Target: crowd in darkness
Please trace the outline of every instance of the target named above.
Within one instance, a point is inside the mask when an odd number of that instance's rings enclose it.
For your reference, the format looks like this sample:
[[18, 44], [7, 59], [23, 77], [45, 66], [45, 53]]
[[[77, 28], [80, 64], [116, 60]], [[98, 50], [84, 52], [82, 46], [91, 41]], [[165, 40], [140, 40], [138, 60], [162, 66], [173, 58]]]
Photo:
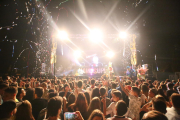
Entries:
[[106, 79], [102, 77], [100, 78], [95, 78], [81, 79], [77, 77], [71, 77], [65, 76], [61, 78], [50, 79], [46, 78], [34, 78], [34, 77], [25, 79], [24, 77], [9, 77], [1, 78], [0, 83], [0, 120], [180, 120], [180, 80], [176, 81], [167, 79], [163, 81], [154, 80], [154, 81], [141, 79], [139, 80], [132, 80], [131, 78], [125, 77], [121, 79], [118, 77], [114, 80]]

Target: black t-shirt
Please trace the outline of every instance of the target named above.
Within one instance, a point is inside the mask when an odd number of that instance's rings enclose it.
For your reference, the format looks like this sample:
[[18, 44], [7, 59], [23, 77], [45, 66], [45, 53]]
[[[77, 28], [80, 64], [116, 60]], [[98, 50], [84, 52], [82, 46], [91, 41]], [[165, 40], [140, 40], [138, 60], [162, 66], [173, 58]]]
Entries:
[[32, 102], [32, 113], [35, 119], [37, 120], [39, 113], [41, 110], [47, 107], [47, 100], [46, 99], [38, 98], [39, 99], [34, 99]]

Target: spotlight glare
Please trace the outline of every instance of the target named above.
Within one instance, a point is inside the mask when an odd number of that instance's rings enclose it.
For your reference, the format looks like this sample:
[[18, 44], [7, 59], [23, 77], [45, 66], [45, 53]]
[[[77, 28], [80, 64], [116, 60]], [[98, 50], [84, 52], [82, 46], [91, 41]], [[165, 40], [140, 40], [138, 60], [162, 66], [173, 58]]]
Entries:
[[102, 32], [100, 30], [96, 29], [94, 29], [94, 31], [93, 29], [89, 35], [89, 39], [94, 42], [98, 42], [102, 40]]
[[81, 57], [81, 51], [79, 50], [75, 51], [74, 50], [74, 54], [75, 58], [77, 58]]
[[127, 37], [127, 33], [125, 32], [121, 32], [119, 35], [119, 37], [125, 39]]
[[99, 57], [95, 56], [93, 58], [93, 63], [98, 64], [98, 58]]
[[59, 31], [57, 37], [62, 40], [67, 40], [68, 39], [68, 35], [67, 32], [63, 31]]
[[108, 52], [107, 52], [106, 56], [110, 58], [112, 58], [114, 56], [114, 52], [110, 51]]

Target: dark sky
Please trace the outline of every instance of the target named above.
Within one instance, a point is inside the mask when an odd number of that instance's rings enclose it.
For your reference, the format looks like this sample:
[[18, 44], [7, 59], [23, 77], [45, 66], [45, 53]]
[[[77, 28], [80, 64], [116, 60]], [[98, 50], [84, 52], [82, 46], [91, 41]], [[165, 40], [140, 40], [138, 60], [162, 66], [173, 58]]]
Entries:
[[[52, 18], [60, 28], [66, 28], [70, 34], [83, 34], [87, 33], [87, 29], [81, 24], [73, 14], [74, 12], [81, 19], [91, 28], [98, 26], [103, 29], [106, 34], [116, 34], [119, 32], [113, 28], [112, 23], [119, 31], [127, 29], [133, 22], [139, 16], [140, 16], [130, 29], [128, 32], [131, 33], [135, 33], [137, 36], [137, 49], [141, 52], [138, 52], [138, 62], [142, 64], [144, 63], [155, 64], [154, 57], [156, 53], [158, 66], [163, 69], [168, 69], [163, 67], [167, 65], [172, 66], [174, 71], [178, 69], [178, 62], [180, 59], [180, 13], [179, 0], [84, 0], [84, 3], [86, 11], [86, 17], [84, 14], [77, 0], [53, 0], [50, 2], [47, 0], [40, 0], [37, 2], [42, 2], [46, 8], [49, 13], [49, 17], [53, 16]], [[6, 73], [8, 70], [12, 71], [14, 67], [22, 70], [27, 69], [28, 63], [31, 65], [30, 71], [32, 72], [34, 68], [39, 66], [43, 61], [48, 62], [48, 60], [44, 60], [48, 55], [44, 49], [50, 50], [49, 46], [51, 34], [53, 28], [47, 18], [42, 14], [43, 12], [41, 8], [42, 6], [38, 8], [34, 0], [1, 0], [0, 3], [0, 27], [2, 27], [0, 30], [0, 55], [1, 59], [0, 62], [1, 68], [0, 72]], [[41, 55], [40, 57], [41, 61], [36, 67], [35, 63], [37, 59], [36, 52], [41, 48]], [[114, 5], [115, 8], [107, 19], [106, 18], [108, 14], [111, 10]], [[33, 43], [33, 42], [41, 44], [42, 48]], [[8, 27], [14, 27], [9, 30]], [[58, 13], [59, 14], [58, 21], [57, 19]], [[13, 51], [13, 44], [14, 46], [14, 54]], [[26, 7], [30, 10], [28, 12]], [[24, 49], [24, 51], [21, 55], [21, 53]], [[145, 11], [142, 15], [140, 14]], [[14, 24], [18, 24], [16, 25], [12, 26]]]

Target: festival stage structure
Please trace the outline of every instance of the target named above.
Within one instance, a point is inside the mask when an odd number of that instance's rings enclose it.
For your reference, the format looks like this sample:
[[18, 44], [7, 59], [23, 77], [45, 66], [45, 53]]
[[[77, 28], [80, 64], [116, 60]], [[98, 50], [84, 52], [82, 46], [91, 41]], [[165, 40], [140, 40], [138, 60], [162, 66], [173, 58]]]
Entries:
[[[114, 34], [109, 34], [105, 36], [106, 40], [107, 41], [100, 40], [98, 44], [103, 44], [108, 47], [108, 42], [111, 42], [116, 41], [114, 47], [117, 47], [116, 51], [109, 51], [109, 50], [103, 53], [105, 57], [110, 57], [104, 62], [98, 61], [98, 55], [94, 53], [95, 54], [90, 54], [89, 56], [83, 57], [83, 61], [87, 61], [88, 59], [92, 59], [93, 62], [89, 64], [83, 65], [76, 62], [72, 63], [73, 65], [68, 69], [61, 72], [57, 71], [56, 65], [59, 60], [57, 60], [57, 55], [58, 55], [57, 51], [57, 47], [61, 45], [61, 51], [62, 57], [64, 54], [64, 47], [67, 46], [71, 49], [72, 49], [67, 43], [64, 42], [69, 41], [70, 44], [72, 44], [76, 45], [75, 41], [80, 40], [77, 42], [81, 42], [82, 39], [87, 43], [89, 39], [89, 35], [85, 34], [81, 35], [69, 35], [68, 37], [67, 33], [63, 32], [59, 32], [57, 35], [53, 35], [52, 37], [50, 63], [46, 66], [50, 66], [50, 70], [49, 72], [54, 76], [61, 76], [65, 75], [86, 76], [95, 76], [99, 77], [103, 75], [105, 75], [110, 78], [113, 78], [114, 75], [119, 75], [121, 70], [122, 76], [125, 72], [127, 66], [132, 66], [133, 69], [136, 69], [137, 62], [136, 39], [136, 35], [134, 34], [130, 34], [126, 35], [126, 33]], [[96, 35], [97, 36], [94, 35], [92, 39], [96, 39], [96, 40], [101, 39], [100, 37]], [[82, 57], [76, 50], [76, 55], [71, 57]], [[116, 63], [119, 63], [117, 62], [122, 63], [120, 67], [118, 69]], [[59, 40], [62, 41], [60, 44], [58, 42]], [[99, 49], [95, 50], [98, 51], [102, 51]], [[112, 59], [114, 56], [116, 56], [116, 58]], [[60, 57], [64, 60], [66, 58]], [[72, 50], [71, 53], [75, 51], [75, 50]], [[84, 45], [88, 46], [88, 43]], [[85, 52], [87, 51], [85, 50], [81, 50]], [[62, 45], [62, 43], [66, 43], [65, 44]], [[119, 46], [117, 44], [118, 42]], [[103, 60], [105, 59], [104, 57]], [[98, 64], [101, 63], [103, 64]]]

